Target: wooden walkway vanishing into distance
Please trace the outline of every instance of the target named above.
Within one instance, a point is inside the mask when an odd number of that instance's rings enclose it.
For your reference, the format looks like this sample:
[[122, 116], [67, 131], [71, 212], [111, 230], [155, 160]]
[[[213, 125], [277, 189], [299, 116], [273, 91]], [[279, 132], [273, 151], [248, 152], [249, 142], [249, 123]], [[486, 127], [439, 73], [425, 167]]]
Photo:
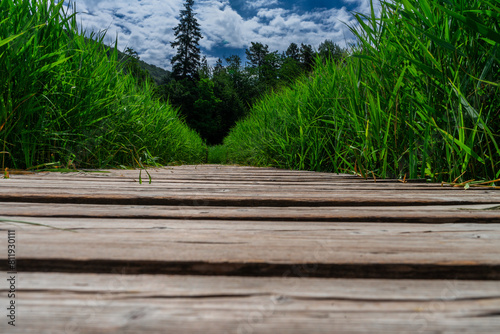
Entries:
[[[10, 179], [0, 179], [0, 311], [0, 333], [199, 333], [236, 334], [269, 333], [500, 333], [500, 191], [488, 189], [465, 189], [420, 182], [401, 183], [396, 180], [368, 180], [348, 175], [234, 166], [201, 165], [168, 167], [148, 170], [152, 178], [152, 184], [143, 170], [141, 185], [138, 170], [111, 170], [102, 172], [11, 174]], [[7, 246], [15, 242], [15, 298], [9, 297], [9, 267]], [[8, 307], [15, 300], [15, 328], [8, 324]]]

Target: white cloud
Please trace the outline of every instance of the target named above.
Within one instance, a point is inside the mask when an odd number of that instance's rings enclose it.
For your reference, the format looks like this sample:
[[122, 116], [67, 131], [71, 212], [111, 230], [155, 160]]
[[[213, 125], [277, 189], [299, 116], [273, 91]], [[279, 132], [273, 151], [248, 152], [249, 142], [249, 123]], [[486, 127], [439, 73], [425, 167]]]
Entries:
[[[351, 14], [345, 8], [306, 12], [275, 7], [281, 3], [277, 0], [247, 0], [245, 6], [258, 12], [252, 17], [244, 17], [231, 7], [229, 0], [197, 0], [194, 5], [204, 38], [200, 42], [200, 46], [208, 51], [209, 62], [213, 64], [218, 57], [212, 52], [214, 48], [223, 46], [239, 49], [249, 48], [250, 42], [260, 42], [269, 45], [270, 50], [284, 51], [291, 42], [309, 44], [316, 47], [327, 38], [342, 46], [352, 41], [352, 36], [342, 21], [351, 24], [355, 23]], [[170, 68], [170, 60], [176, 51], [169, 45], [174, 39], [173, 29], [178, 23], [178, 16], [185, 0], [125, 0], [111, 1], [89, 0], [75, 0], [78, 13], [78, 21], [83, 29], [96, 31], [107, 29], [108, 42], [112, 42], [118, 34], [118, 45], [121, 50], [129, 46], [138, 52], [142, 60], [164, 68]], [[356, 5], [354, 11], [368, 13], [370, 9], [370, 0], [344, 0], [344, 3]], [[377, 10], [381, 7], [377, 4]]]
[[200, 43], [200, 45], [210, 50], [216, 44], [224, 42], [228, 42], [227, 45], [234, 48], [243, 48], [249, 43], [247, 38], [256, 36], [255, 30], [259, 28], [259, 25], [256, 19], [246, 20], [227, 4], [223, 6], [215, 6], [204, 8], [202, 12], [199, 13], [199, 21], [202, 28], [202, 32], [205, 37]]
[[275, 6], [279, 4], [279, 0], [247, 0], [245, 4], [246, 7], [252, 9], [260, 8], [265, 7], [270, 7]]
[[183, 5], [183, 0], [174, 0], [166, 2], [159, 0], [122, 0], [114, 2], [94, 0], [76, 0], [79, 26], [87, 31], [94, 31], [107, 30], [107, 42], [111, 44], [118, 34], [118, 46], [121, 51], [126, 47], [130, 47], [138, 52], [142, 60], [167, 69], [170, 65], [170, 58], [175, 54], [175, 50], [171, 48], [170, 43], [174, 38], [172, 28], [178, 24], [177, 16]]

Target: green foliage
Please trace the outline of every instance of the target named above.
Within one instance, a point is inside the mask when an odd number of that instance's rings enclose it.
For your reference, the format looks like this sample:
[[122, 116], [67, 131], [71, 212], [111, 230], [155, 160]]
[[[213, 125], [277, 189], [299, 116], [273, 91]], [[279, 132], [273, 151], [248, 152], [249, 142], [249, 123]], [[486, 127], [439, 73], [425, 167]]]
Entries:
[[300, 50], [297, 44], [293, 43], [291, 43], [287, 49], [285, 53], [286, 57], [298, 62], [300, 62]]
[[160, 85], [165, 77], [171, 75], [171, 72], [157, 66], [150, 64], [147, 63], [140, 59], [139, 59], [138, 63], [139, 63], [140, 68], [148, 73], [152, 78], [157, 85]]
[[120, 69], [116, 49], [111, 50], [103, 44], [104, 34], [91, 33], [89, 38], [82, 37], [85, 33], [78, 31], [74, 15], [67, 14], [61, 2], [42, 0], [34, 1], [0, 0], [0, 120], [0, 134], [2, 157], [2, 167], [23, 168], [54, 162], [66, 167], [98, 167], [124, 165], [163, 164], [174, 161], [199, 162], [205, 158], [205, 147], [200, 137], [181, 122], [175, 110], [153, 98], [152, 88], [147, 81], [140, 88], [133, 76], [124, 74]]
[[283, 62], [279, 71], [279, 78], [284, 82], [288, 84], [293, 84], [303, 73], [303, 69], [300, 62], [292, 57], [288, 57], [283, 60]]
[[356, 14], [360, 29], [351, 28], [358, 39], [358, 45], [343, 62], [322, 62], [317, 64], [314, 74], [275, 95], [269, 94], [253, 108], [248, 118], [238, 123], [224, 142], [229, 161], [293, 168], [341, 172], [354, 171], [364, 176], [373, 174], [382, 177], [426, 177], [433, 180], [499, 179], [500, 175], [500, 97], [499, 26], [500, 8], [493, 0], [472, 1], [400, 0], [396, 1], [383, 1], [380, 16]]
[[153, 81], [153, 79], [147, 70], [142, 68], [139, 62], [140, 58], [137, 52], [131, 48], [127, 47], [123, 55], [122, 61], [124, 65], [125, 72], [133, 75], [138, 83], [143, 84], [146, 80]]
[[251, 42], [251, 44], [250, 48], [246, 50], [246, 55], [249, 62], [252, 67], [257, 68], [261, 67], [265, 64], [266, 58], [269, 54], [269, 49], [268, 45], [263, 45], [262, 43], [256, 42]]
[[315, 62], [315, 58], [316, 56], [314, 51], [311, 45], [309, 45], [301, 44], [300, 53], [300, 60], [303, 67], [306, 72], [310, 72], [313, 68]]
[[193, 10], [194, 0], [186, 0], [184, 6], [184, 10], [181, 10], [180, 17], [180, 21], [178, 26], [174, 28], [174, 32], [176, 40], [170, 44], [173, 48], [177, 48], [177, 54], [172, 58], [173, 72], [174, 77], [181, 79], [189, 78], [193, 79], [197, 78], [197, 72], [200, 64], [201, 52], [199, 46], [199, 41], [202, 37], [201, 30], [196, 18]]
[[214, 146], [210, 146], [208, 149], [208, 163], [217, 164], [223, 164], [227, 162], [227, 150], [226, 146], [222, 145], [218, 145]]
[[218, 132], [221, 128], [222, 116], [218, 111], [219, 111], [222, 100], [215, 96], [214, 89], [214, 83], [207, 78], [203, 78], [197, 82], [196, 89], [198, 97], [193, 106], [196, 117], [191, 118], [191, 123], [195, 129], [197, 129], [202, 137], [207, 139], [207, 141], [211, 143], [217, 140], [219, 136]]
[[[157, 85], [163, 84], [164, 80], [172, 75], [171, 72], [164, 69], [151, 64], [149, 64], [140, 59], [136, 51], [130, 48], [126, 48], [123, 52], [117, 51], [120, 62], [126, 64], [128, 60], [131, 60], [130, 57], [131, 55], [135, 60], [131, 61], [139, 67], [138, 71], [141, 77], [146, 77], [153, 80]], [[114, 52], [113, 48], [110, 48], [108, 52]], [[129, 49], [129, 51], [126, 50]]]
[[326, 60], [338, 62], [343, 59], [345, 55], [345, 51], [332, 41], [330, 40], [326, 40], [322, 43], [321, 43], [318, 49], [318, 56], [324, 60], [322, 61], [328, 61]]
[[[251, 105], [266, 93], [294, 83], [301, 76], [312, 69], [316, 55], [311, 46], [302, 45], [300, 49], [296, 44], [292, 43], [286, 53], [280, 54], [276, 51], [270, 52], [268, 46], [261, 43], [252, 42], [250, 49], [246, 50], [248, 65], [243, 68], [240, 56], [234, 55], [226, 59], [227, 64], [225, 68], [220, 58], [212, 69], [209, 65], [205, 57], [198, 68], [198, 75], [194, 78], [185, 79], [166, 77], [162, 86], [158, 90], [163, 99], [170, 102], [175, 106], [179, 108], [187, 123], [194, 129], [211, 145], [220, 144], [231, 128], [249, 112]], [[213, 96], [207, 94], [208, 80], [213, 83]]]

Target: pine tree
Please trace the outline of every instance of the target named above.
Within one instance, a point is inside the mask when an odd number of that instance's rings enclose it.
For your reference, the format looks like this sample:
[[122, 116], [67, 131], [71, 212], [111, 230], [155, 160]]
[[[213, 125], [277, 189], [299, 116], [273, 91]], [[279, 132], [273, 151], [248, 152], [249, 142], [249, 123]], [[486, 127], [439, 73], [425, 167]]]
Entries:
[[290, 58], [297, 61], [298, 63], [300, 60], [300, 50], [297, 44], [295, 43], [291, 43], [286, 51], [286, 57]]
[[311, 71], [314, 65], [315, 53], [313, 50], [312, 46], [310, 45], [301, 44], [300, 53], [300, 57], [302, 65], [306, 71]]
[[338, 63], [343, 56], [344, 52], [341, 47], [330, 40], [326, 40], [322, 43], [321, 43], [318, 49], [318, 53], [321, 58], [322, 58], [324, 62], [328, 60], [332, 60]]
[[247, 58], [249, 61], [252, 67], [256, 67], [257, 68], [263, 66], [265, 62], [265, 57], [269, 54], [268, 45], [263, 45], [262, 43], [256, 42], [258, 43], [252, 42], [251, 43], [251, 47], [245, 51], [246, 53]]
[[193, 12], [194, 0], [186, 0], [184, 5], [185, 9], [180, 11], [180, 23], [174, 29], [176, 40], [170, 44], [173, 48], [177, 48], [177, 54], [172, 58], [171, 62], [173, 66], [173, 73], [174, 77], [180, 79], [193, 78], [197, 78], [197, 73], [200, 63], [200, 56], [201, 52], [199, 46], [199, 41], [202, 37], [200, 27], [195, 16], [196, 13]]

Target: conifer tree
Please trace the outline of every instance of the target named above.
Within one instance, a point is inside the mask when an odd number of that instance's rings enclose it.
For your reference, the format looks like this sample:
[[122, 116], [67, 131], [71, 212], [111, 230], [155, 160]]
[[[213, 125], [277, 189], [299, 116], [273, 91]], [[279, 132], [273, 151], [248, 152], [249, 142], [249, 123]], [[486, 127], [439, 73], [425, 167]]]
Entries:
[[177, 48], [177, 54], [172, 58], [171, 62], [173, 66], [173, 74], [175, 78], [182, 79], [190, 78], [195, 80], [197, 77], [197, 73], [200, 63], [200, 56], [201, 52], [199, 46], [199, 41], [202, 37], [200, 27], [198, 23], [193, 10], [194, 0], [186, 0], [184, 5], [185, 9], [180, 11], [180, 21], [178, 26], [173, 29], [175, 33], [175, 41], [171, 43], [172, 48]]
[[310, 45], [301, 44], [300, 52], [300, 56], [301, 62], [303, 66], [306, 71], [311, 71], [314, 65], [315, 53], [313, 50], [312, 46]]
[[286, 57], [290, 58], [297, 61], [298, 63], [300, 60], [300, 50], [297, 44], [295, 43], [291, 43], [286, 51]]
[[247, 58], [249, 61], [252, 67], [257, 67], [255, 68], [261, 67], [263, 66], [265, 62], [265, 58], [269, 53], [268, 45], [263, 45], [262, 43], [256, 42], [258, 43], [252, 42], [251, 43], [251, 47], [245, 51], [246, 53]]
[[322, 61], [330, 60], [334, 60], [335, 62], [339, 62], [341, 58], [342, 59], [344, 52], [341, 47], [330, 40], [325, 40], [324, 42], [319, 45], [318, 52], [319, 56], [324, 60]]

